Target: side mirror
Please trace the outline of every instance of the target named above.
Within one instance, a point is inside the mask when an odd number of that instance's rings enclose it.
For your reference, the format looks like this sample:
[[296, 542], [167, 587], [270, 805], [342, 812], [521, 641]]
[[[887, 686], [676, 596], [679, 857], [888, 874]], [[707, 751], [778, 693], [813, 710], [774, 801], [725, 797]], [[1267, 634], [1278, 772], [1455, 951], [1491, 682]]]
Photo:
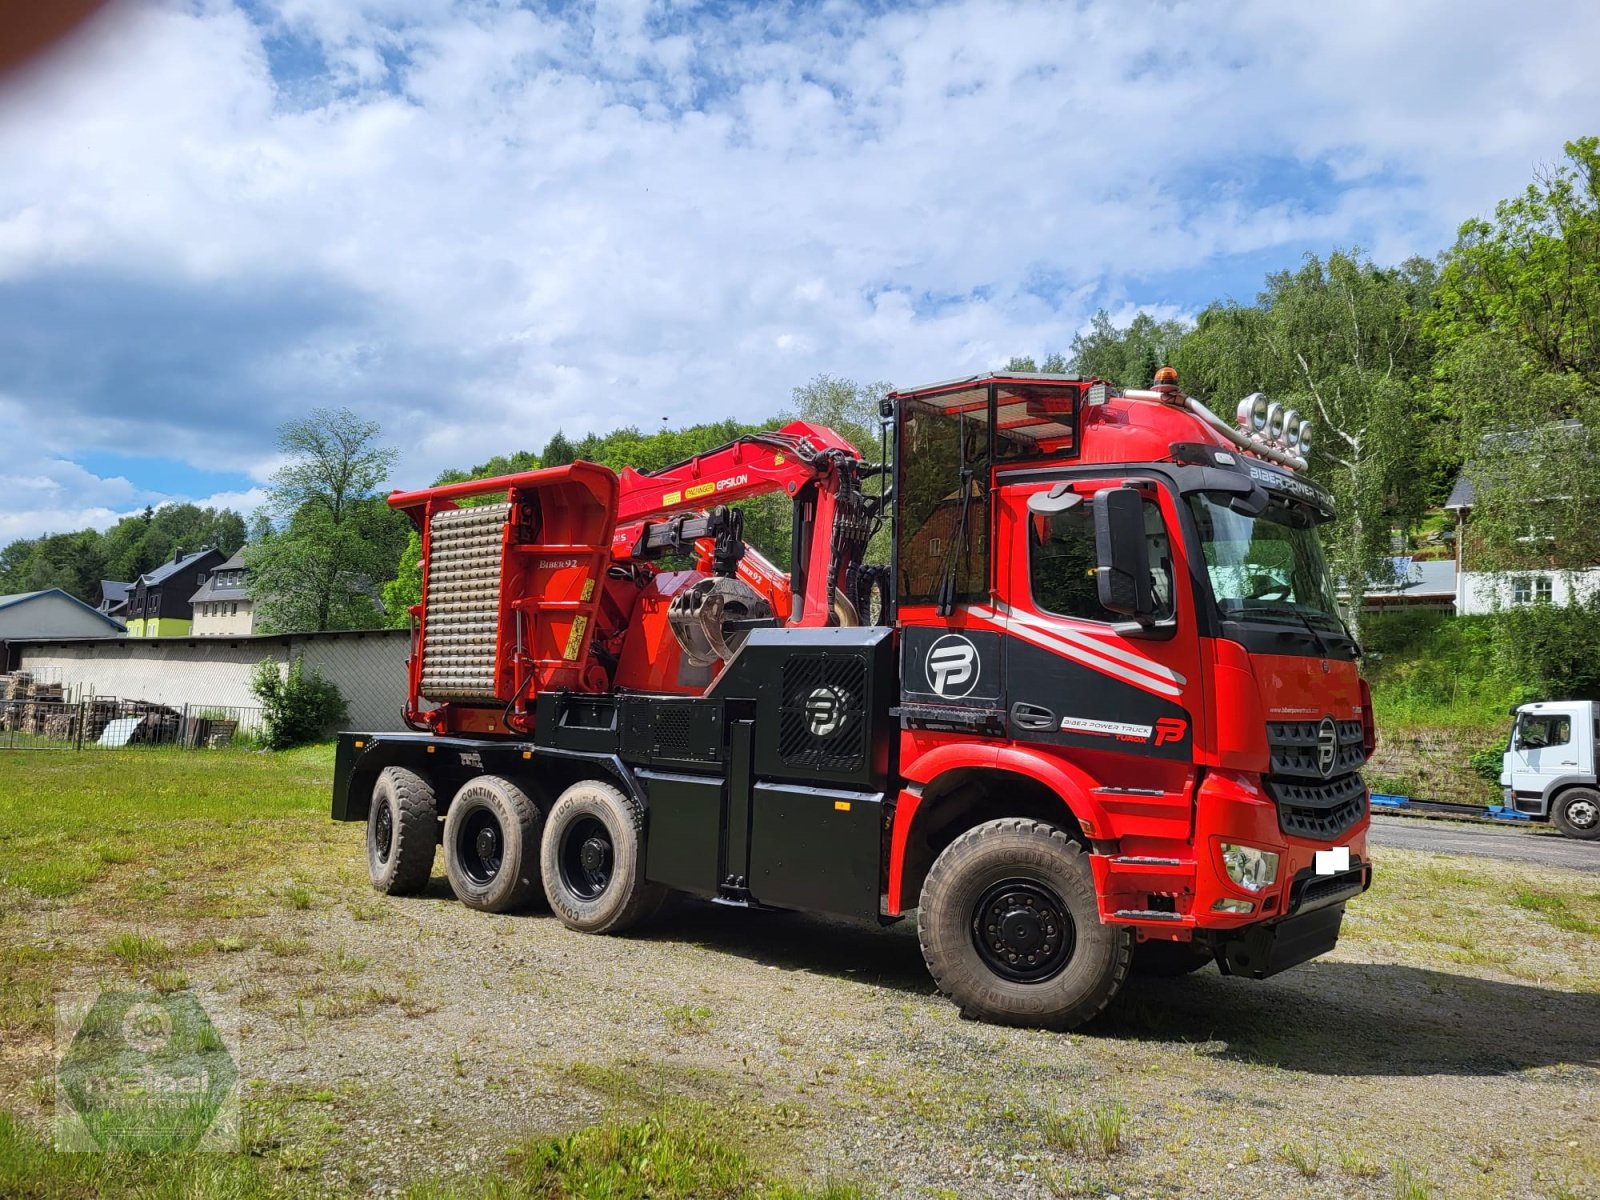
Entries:
[[1033, 493], [1028, 500], [1028, 508], [1031, 513], [1042, 516], [1048, 516], [1067, 511], [1081, 503], [1083, 496], [1071, 490], [1070, 484], [1063, 483], [1057, 485], [1048, 492]]
[[1096, 543], [1098, 596], [1101, 607], [1147, 625], [1153, 619], [1155, 606], [1150, 577], [1149, 557], [1144, 525], [1143, 500], [1136, 489], [1117, 486], [1095, 493], [1092, 502]]

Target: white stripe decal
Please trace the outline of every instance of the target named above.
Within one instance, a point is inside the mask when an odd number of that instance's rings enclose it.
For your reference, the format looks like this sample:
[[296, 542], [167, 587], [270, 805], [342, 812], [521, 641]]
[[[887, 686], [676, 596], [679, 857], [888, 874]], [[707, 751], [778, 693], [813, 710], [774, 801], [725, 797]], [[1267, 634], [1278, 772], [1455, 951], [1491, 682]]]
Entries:
[[1147, 674], [1170, 680], [1181, 685], [1187, 682], [1186, 677], [1152, 660], [1120, 647], [1114, 646], [1069, 629], [1065, 629], [1045, 619], [1031, 614], [1019, 613], [1004, 606], [997, 606], [994, 613], [999, 620], [1020, 623], [1047, 635], [1076, 645], [1097, 654], [1121, 661]]
[[1101, 656], [1088, 648], [1056, 638], [1051, 633], [1020, 622], [1007, 621], [981, 609], [972, 609], [973, 615], [997, 625], [1033, 645], [1086, 666], [1100, 673], [1121, 679], [1144, 690], [1160, 695], [1175, 697], [1181, 696], [1181, 689], [1174, 683], [1162, 678], [1154, 678], [1126, 665]]

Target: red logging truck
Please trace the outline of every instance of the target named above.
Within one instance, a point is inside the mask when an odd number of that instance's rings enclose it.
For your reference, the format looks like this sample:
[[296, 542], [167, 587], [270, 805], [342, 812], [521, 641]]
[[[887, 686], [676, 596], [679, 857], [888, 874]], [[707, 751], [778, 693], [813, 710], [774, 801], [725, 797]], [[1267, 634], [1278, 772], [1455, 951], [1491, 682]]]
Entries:
[[[648, 475], [581, 463], [390, 496], [422, 532], [424, 585], [409, 663], [408, 733], [343, 733], [338, 742], [332, 816], [366, 823], [371, 881], [384, 893], [414, 893], [428, 883], [439, 844], [452, 890], [466, 906], [504, 912], [543, 896], [565, 926], [585, 933], [618, 933], [652, 914], [672, 891], [734, 906], [786, 908], [895, 922], [913, 912], [931, 975], [969, 1017], [1069, 1029], [1100, 1013], [1135, 968], [1176, 975], [1214, 960], [1225, 973], [1261, 979], [1332, 949], [1347, 901], [1369, 887], [1367, 790], [1359, 772], [1375, 745], [1369, 698], [1315, 532], [1333, 513], [1330, 494], [1303, 475], [1310, 425], [1259, 394], [1240, 403], [1237, 428], [1184, 395], [1166, 368], [1151, 389], [1118, 392], [1093, 379], [1011, 372], [891, 393], [883, 405], [892, 463], [871, 465], [831, 430], [796, 421]], [[783, 572], [743, 542], [740, 501], [776, 490], [793, 501], [791, 568]], [[863, 562], [870, 539], [887, 521], [894, 552], [886, 568]]]

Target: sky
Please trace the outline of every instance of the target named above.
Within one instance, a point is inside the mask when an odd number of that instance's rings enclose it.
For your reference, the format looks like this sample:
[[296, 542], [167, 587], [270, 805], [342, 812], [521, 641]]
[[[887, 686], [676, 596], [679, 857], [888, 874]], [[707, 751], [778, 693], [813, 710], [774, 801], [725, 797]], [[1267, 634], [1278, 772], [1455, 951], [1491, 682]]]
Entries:
[[1094, 313], [1189, 317], [1219, 297], [1251, 302], [1268, 273], [1337, 247], [1360, 247], [1382, 263], [1445, 250], [1460, 223], [1518, 192], [1575, 137], [1600, 132], [1600, 5], [1578, 0], [1509, 6], [1472, 0], [1345, 0], [1339, 4], [1120, 2], [733, 3], [686, 0], [447, 4], [427, 0], [123, 3], [0, 90], [0, 540], [92, 527], [167, 500], [254, 509], [277, 466], [276, 428], [321, 406], [376, 419], [401, 455], [390, 483], [404, 487], [566, 434], [767, 416], [818, 373], [909, 386], [1000, 366], [1012, 355], [1064, 351]]

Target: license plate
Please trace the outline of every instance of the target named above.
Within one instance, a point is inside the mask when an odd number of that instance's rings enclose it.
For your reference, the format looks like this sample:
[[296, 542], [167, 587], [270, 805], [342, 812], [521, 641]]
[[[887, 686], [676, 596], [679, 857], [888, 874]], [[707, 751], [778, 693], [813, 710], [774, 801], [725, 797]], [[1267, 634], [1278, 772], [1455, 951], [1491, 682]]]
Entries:
[[1348, 845], [1326, 850], [1315, 851], [1315, 873], [1319, 876], [1333, 875], [1350, 869], [1350, 855]]

